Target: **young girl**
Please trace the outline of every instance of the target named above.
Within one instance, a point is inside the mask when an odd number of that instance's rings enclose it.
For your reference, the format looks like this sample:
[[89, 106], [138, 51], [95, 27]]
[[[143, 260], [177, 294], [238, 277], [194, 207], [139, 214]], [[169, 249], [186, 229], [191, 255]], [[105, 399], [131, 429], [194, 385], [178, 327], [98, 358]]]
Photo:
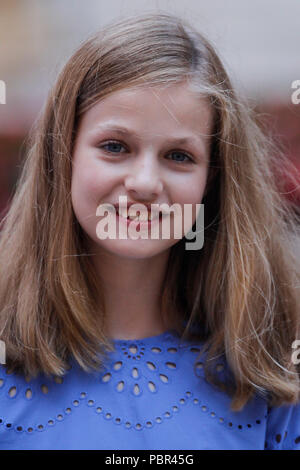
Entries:
[[[299, 272], [292, 248], [292, 236], [296, 227], [291, 208], [285, 203], [273, 181], [272, 165], [282, 164], [257, 127], [246, 104], [239, 100], [217, 55], [206, 39], [181, 19], [168, 14], [148, 14], [111, 24], [83, 43], [64, 66], [32, 133], [29, 149], [11, 207], [2, 225], [0, 249], [0, 332], [6, 347], [6, 362], [0, 369], [0, 449], [300, 449], [299, 363], [297, 352], [299, 333]], [[147, 218], [154, 204], [193, 206], [191, 225], [195, 229], [197, 204], [204, 204], [204, 243], [202, 249], [187, 249], [187, 235], [152, 238], [99, 237], [98, 224], [105, 217], [97, 209], [107, 205], [114, 209], [117, 227], [147, 229], [162, 225], [163, 214], [156, 213], [152, 221], [126, 219], [126, 210], [136, 203], [145, 205]], [[119, 201], [126, 196], [125, 207]]]

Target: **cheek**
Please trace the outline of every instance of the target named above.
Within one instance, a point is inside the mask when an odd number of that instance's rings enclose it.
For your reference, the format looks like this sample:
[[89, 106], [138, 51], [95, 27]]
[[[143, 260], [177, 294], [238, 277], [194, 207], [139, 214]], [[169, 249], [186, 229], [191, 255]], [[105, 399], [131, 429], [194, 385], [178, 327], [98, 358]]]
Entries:
[[85, 201], [85, 204], [91, 204], [93, 205], [100, 201], [110, 191], [113, 186], [113, 180], [112, 175], [109, 175], [104, 169], [91, 164], [83, 164], [80, 162], [73, 166], [72, 181], [72, 198], [76, 200], [80, 199]]
[[80, 161], [76, 161], [76, 164], [73, 164], [72, 172], [71, 191], [72, 206], [76, 217], [83, 229], [88, 232], [91, 230], [93, 223], [94, 215], [96, 214], [97, 200], [97, 188], [101, 187], [98, 181], [98, 173], [92, 171], [90, 165], [84, 164]]
[[83, 230], [92, 238], [97, 240], [96, 233], [96, 228], [99, 218], [96, 214], [98, 205], [104, 202], [111, 202], [111, 195], [117, 183], [116, 176], [104, 165], [100, 165], [98, 161], [92, 161], [88, 162], [79, 158], [73, 161], [71, 188], [71, 195], [73, 210], [76, 217]]
[[206, 186], [207, 172], [205, 168], [203, 168], [196, 172], [186, 175], [182, 180], [178, 180], [176, 185], [173, 184], [172, 201], [181, 204], [181, 214], [178, 219], [176, 215], [175, 225], [182, 228], [184, 233], [191, 229], [195, 222], [200, 209], [196, 204], [201, 204]]
[[200, 204], [202, 200], [206, 185], [207, 177], [207, 170], [203, 168], [202, 171], [199, 171], [192, 174], [187, 175], [183, 178], [178, 178], [178, 180], [174, 181], [172, 195], [172, 200], [177, 202], [181, 204]]

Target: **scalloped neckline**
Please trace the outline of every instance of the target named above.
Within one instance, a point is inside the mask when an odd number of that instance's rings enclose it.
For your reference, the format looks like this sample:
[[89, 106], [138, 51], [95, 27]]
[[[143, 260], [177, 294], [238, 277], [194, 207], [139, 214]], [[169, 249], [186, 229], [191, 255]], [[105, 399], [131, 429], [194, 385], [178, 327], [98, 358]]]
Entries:
[[147, 343], [155, 341], [155, 342], [164, 340], [170, 337], [179, 337], [179, 336], [176, 330], [172, 329], [169, 329], [163, 333], [157, 335], [153, 335], [148, 337], [140, 338], [127, 339], [113, 338], [111, 339], [114, 344], [123, 344], [127, 345], [135, 343]]

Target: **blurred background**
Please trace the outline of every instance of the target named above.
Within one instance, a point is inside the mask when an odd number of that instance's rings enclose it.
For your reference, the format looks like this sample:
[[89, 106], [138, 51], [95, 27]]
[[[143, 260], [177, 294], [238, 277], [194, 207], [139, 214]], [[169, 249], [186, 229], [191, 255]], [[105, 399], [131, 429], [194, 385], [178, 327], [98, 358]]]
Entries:
[[21, 162], [24, 157], [24, 140], [43, 105], [49, 90], [66, 60], [84, 39], [110, 21], [135, 14], [158, 11], [178, 14], [206, 35], [216, 48], [232, 80], [241, 93], [249, 99], [250, 106], [258, 110], [261, 123], [267, 132], [276, 138], [279, 147], [283, 148], [293, 166], [293, 179], [288, 175], [286, 169], [280, 169], [277, 178], [284, 178], [286, 197], [300, 206], [300, 104], [292, 104], [292, 83], [300, 78], [300, 0], [155, 0], [87, 0], [0, 0], [0, 84], [0, 138], [0, 219], [7, 212], [18, 176]]

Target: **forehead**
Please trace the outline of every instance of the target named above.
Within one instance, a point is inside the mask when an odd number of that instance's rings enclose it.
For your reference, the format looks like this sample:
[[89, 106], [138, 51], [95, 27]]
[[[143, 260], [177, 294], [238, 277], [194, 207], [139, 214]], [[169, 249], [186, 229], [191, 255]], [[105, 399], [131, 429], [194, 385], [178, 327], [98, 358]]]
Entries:
[[81, 128], [96, 129], [98, 125], [109, 119], [113, 120], [115, 124], [124, 124], [142, 131], [150, 133], [165, 133], [169, 131], [181, 131], [185, 129], [195, 133], [205, 135], [211, 132], [212, 120], [212, 111], [209, 103], [207, 99], [194, 91], [185, 83], [166, 85], [130, 87], [118, 90], [106, 96], [88, 110], [81, 118]]

